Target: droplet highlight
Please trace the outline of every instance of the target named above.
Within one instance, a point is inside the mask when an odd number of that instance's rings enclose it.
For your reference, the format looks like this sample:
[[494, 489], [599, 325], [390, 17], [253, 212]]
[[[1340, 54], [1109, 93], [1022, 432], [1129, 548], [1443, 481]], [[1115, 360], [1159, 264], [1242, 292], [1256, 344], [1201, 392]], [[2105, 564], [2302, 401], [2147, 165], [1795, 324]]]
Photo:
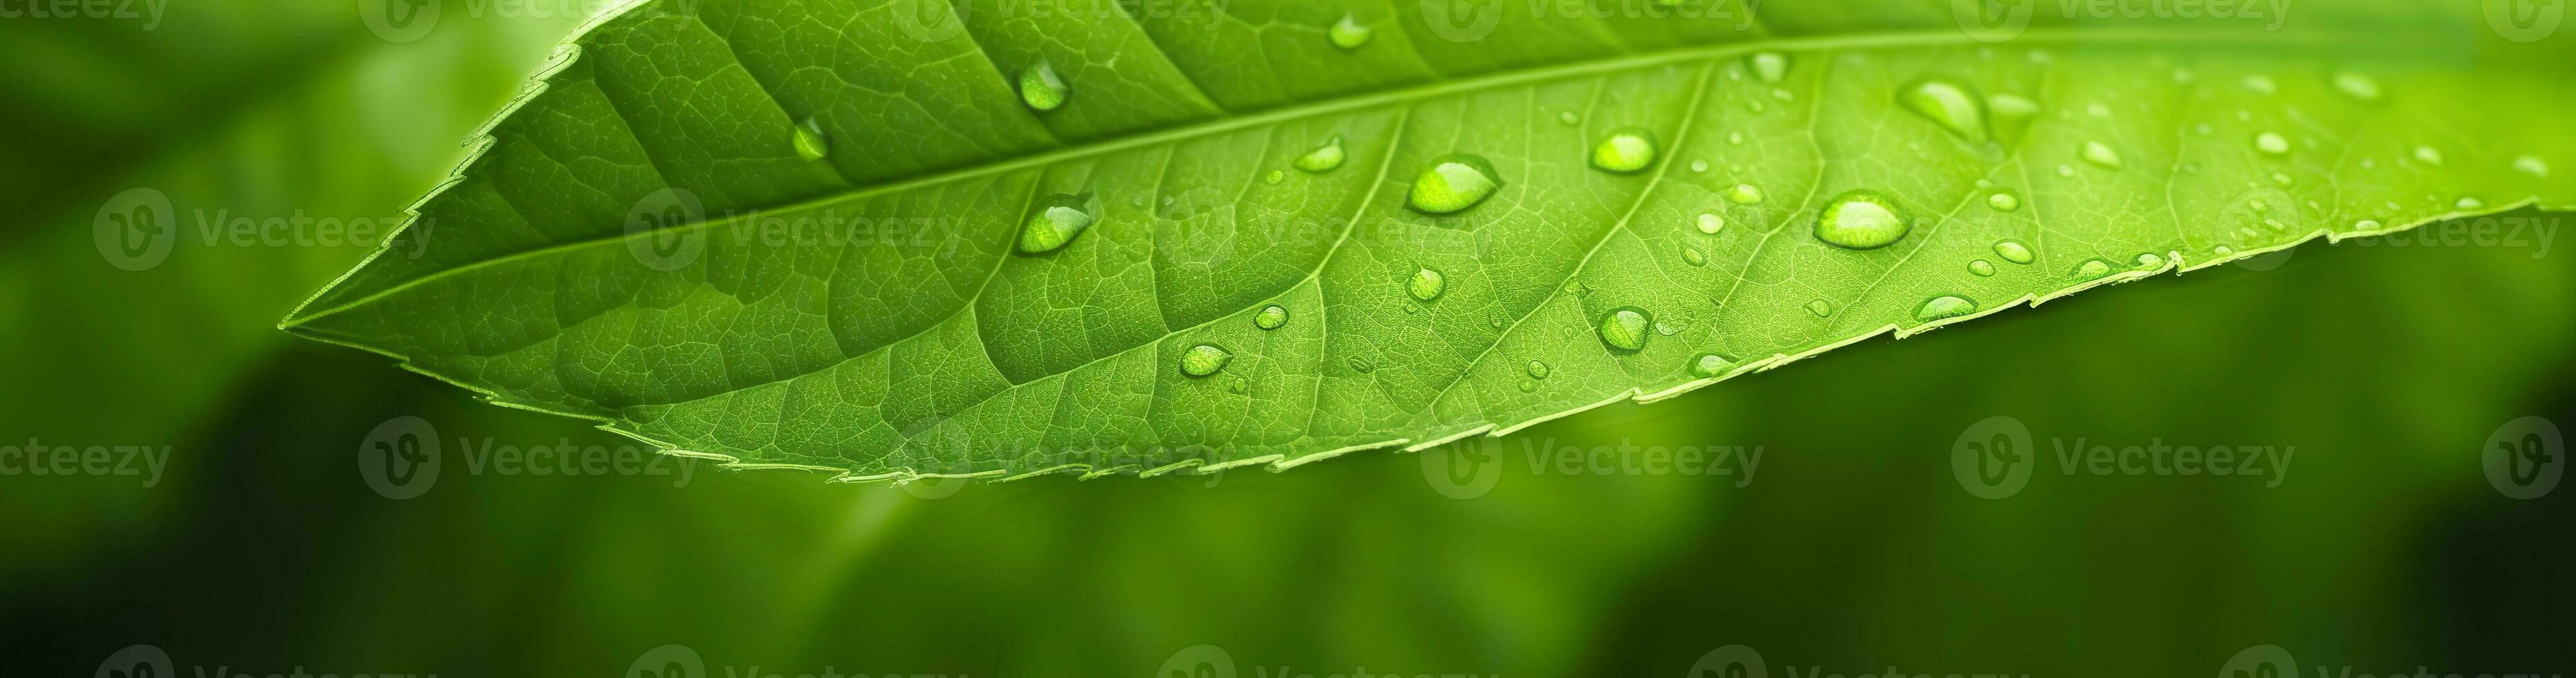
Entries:
[[1993, 244], [1992, 249], [2001, 258], [2011, 263], [2019, 265], [2026, 265], [2035, 262], [2034, 252], [2025, 244], [2016, 240], [2006, 239], [2000, 240]]
[[1417, 300], [1427, 302], [1437, 299], [1445, 292], [1445, 276], [1438, 270], [1427, 267], [1417, 268], [1416, 273], [1406, 283], [1408, 294]]
[[821, 160], [829, 154], [829, 143], [817, 119], [809, 118], [794, 127], [792, 147], [799, 157], [807, 161]]
[[1301, 155], [1292, 162], [1292, 166], [1302, 171], [1310, 173], [1321, 173], [1330, 171], [1341, 166], [1346, 158], [1342, 137], [1336, 134], [1320, 145]]
[[1354, 15], [1346, 14], [1327, 30], [1330, 42], [1336, 47], [1343, 50], [1352, 50], [1362, 46], [1369, 42], [1373, 35], [1373, 28], [1358, 21]]
[[1502, 183], [1498, 173], [1487, 160], [1474, 154], [1454, 153], [1436, 157], [1418, 174], [1407, 196], [1408, 206], [1418, 211], [1431, 214], [1450, 214], [1467, 209], [1490, 197]]
[[1231, 360], [1232, 354], [1225, 349], [1211, 344], [1198, 344], [1185, 351], [1180, 358], [1179, 367], [1184, 375], [1195, 378], [1203, 378], [1221, 371]]
[[2108, 145], [2095, 141], [2087, 141], [2080, 150], [2079, 156], [2083, 161], [2101, 168], [2116, 170], [2121, 168], [2122, 164], [2121, 158], [2117, 151]]
[[1596, 145], [1591, 155], [1591, 164], [1595, 168], [1614, 173], [1632, 173], [1645, 169], [1653, 163], [1658, 153], [1658, 143], [1652, 132], [1640, 127], [1621, 127], [1613, 131]]
[[1090, 227], [1096, 221], [1088, 195], [1056, 194], [1039, 200], [1033, 207], [1025, 222], [1021, 236], [1018, 241], [1018, 250], [1028, 254], [1039, 254], [1060, 249]]
[[1024, 69], [1019, 76], [1020, 93], [1025, 104], [1038, 111], [1052, 111], [1062, 106], [1069, 97], [1069, 87], [1048, 62], [1041, 61]]
[[1840, 194], [1827, 203], [1817, 218], [1813, 232], [1818, 240], [1840, 247], [1864, 250], [1886, 246], [1900, 240], [1911, 228], [1910, 218], [1892, 198], [1870, 190], [1853, 190]]
[[1934, 76], [1920, 79], [1902, 88], [1896, 97], [1902, 107], [1939, 126], [1960, 139], [1982, 144], [1989, 138], [1983, 100], [1969, 85], [1949, 78]]
[[1975, 302], [1963, 297], [1952, 295], [1943, 295], [1927, 300], [1915, 310], [1915, 318], [1919, 321], [1927, 322], [1967, 315], [1975, 312], [1979, 308]]
[[1625, 353], [1633, 353], [1642, 350], [1647, 342], [1652, 321], [1651, 314], [1638, 307], [1626, 306], [1614, 309], [1603, 315], [1597, 324], [1597, 333], [1601, 341], [1612, 350]]
[[1256, 313], [1253, 320], [1257, 328], [1264, 330], [1274, 330], [1284, 326], [1288, 319], [1288, 311], [1281, 305], [1273, 304], [1264, 307]]

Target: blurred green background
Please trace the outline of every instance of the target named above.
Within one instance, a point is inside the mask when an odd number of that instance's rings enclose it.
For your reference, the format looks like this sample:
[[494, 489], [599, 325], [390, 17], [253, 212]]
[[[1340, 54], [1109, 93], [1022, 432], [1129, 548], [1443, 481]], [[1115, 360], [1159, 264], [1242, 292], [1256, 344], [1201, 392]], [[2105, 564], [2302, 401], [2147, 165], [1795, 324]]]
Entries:
[[[1876, 340], [1655, 405], [1606, 407], [1469, 449], [1500, 464], [1488, 492], [1454, 492], [1414, 454], [1364, 453], [1276, 474], [1243, 470], [1212, 478], [1041, 479], [1004, 485], [832, 485], [798, 472], [573, 477], [469, 472], [458, 446], [623, 445], [569, 420], [493, 407], [370, 355], [289, 339], [274, 319], [365, 254], [362, 244], [234, 245], [183, 237], [166, 263], [138, 272], [111, 267], [92, 238], [101, 204], [134, 187], [165, 193], [181, 216], [391, 218], [448, 173], [471, 135], [582, 17], [452, 13], [416, 42], [379, 40], [347, 4], [209, 0], [172, 4], [160, 23], [8, 19], [0, 33], [0, 193], [13, 213], [0, 234], [0, 445], [140, 445], [171, 450], [160, 476], [0, 476], [0, 674], [93, 675], [113, 652], [140, 643], [166, 651], [180, 672], [618, 676], [655, 647], [683, 644], [717, 677], [746, 674], [1151, 675], [1187, 647], [1214, 644], [1247, 677], [1285, 674], [1680, 675], [1712, 648], [1743, 643], [1785, 673], [2208, 675], [2250, 645], [2279, 644], [2307, 670], [2576, 673], [2575, 489], [2511, 500], [2489, 485], [2478, 453], [2503, 423], [2530, 414], [2576, 424], [2576, 265], [2539, 247], [2309, 245], [2269, 270], [2229, 267], [2113, 288], [1899, 342]], [[2047, 457], [2026, 489], [2001, 501], [1971, 496], [1950, 471], [1952, 446], [1970, 424], [2000, 414], [2026, 423], [2044, 456], [2058, 443], [2294, 446], [2284, 478], [2062, 475]], [[1566, 473], [1528, 463], [1528, 450], [1626, 445], [1759, 447], [1751, 477]], [[450, 455], [435, 486], [413, 500], [378, 496], [357, 473], [362, 438], [400, 415], [430, 421]]]

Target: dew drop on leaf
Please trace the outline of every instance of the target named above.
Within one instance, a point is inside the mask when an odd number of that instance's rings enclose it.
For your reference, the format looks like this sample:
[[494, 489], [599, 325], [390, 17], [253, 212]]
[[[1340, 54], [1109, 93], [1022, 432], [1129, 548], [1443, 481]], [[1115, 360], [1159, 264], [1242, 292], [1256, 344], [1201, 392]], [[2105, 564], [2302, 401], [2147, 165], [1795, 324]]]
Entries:
[[1185, 351], [1181, 357], [1179, 365], [1183, 374], [1194, 378], [1210, 376], [1222, 370], [1230, 361], [1232, 356], [1230, 352], [1220, 347], [1210, 344], [1199, 344]]
[[2427, 145], [2419, 145], [2413, 151], [2413, 157], [2417, 160], [2428, 164], [2439, 165], [2443, 163], [2443, 157], [2439, 150]]
[[1436, 299], [1445, 292], [1445, 278], [1440, 271], [1427, 267], [1421, 267], [1407, 282], [1407, 293], [1416, 300], [1428, 302]]
[[2153, 253], [2142, 253], [2136, 257], [2135, 261], [2139, 266], [2146, 267], [2162, 266], [2164, 260], [2160, 255]]
[[1897, 95], [1898, 102], [1906, 109], [1932, 122], [1960, 138], [1972, 142], [1983, 143], [1988, 137], [1985, 109], [1978, 93], [1965, 83], [1945, 77], [1933, 76], [1917, 80], [1901, 89]]
[[1579, 124], [1581, 119], [1576, 113], [1569, 111], [1559, 113], [1558, 118], [1561, 123], [1569, 126]]
[[1276, 184], [1284, 180], [1285, 176], [1284, 172], [1275, 169], [1268, 172], [1264, 177], [1265, 183]]
[[1725, 373], [1731, 365], [1725, 358], [1713, 353], [1703, 353], [1694, 358], [1689, 367], [1691, 373], [1696, 376], [1704, 378], [1710, 378], [1719, 376]]
[[1870, 190], [1853, 190], [1841, 194], [1829, 201], [1819, 214], [1813, 230], [1816, 238], [1829, 244], [1850, 249], [1873, 249], [1891, 244], [1902, 238], [1911, 228], [1910, 219], [1892, 198]]
[[2080, 150], [2079, 157], [2087, 163], [2106, 169], [2119, 169], [2122, 165], [2122, 161], [2117, 151], [2108, 145], [2095, 141], [2087, 141]]
[[2099, 278], [2111, 272], [2112, 268], [2106, 261], [2098, 258], [2084, 260], [2074, 271], [2080, 277], [2087, 279]]
[[1346, 14], [1329, 29], [1328, 35], [1331, 42], [1335, 47], [1345, 50], [1352, 50], [1367, 44], [1373, 35], [1373, 28], [1358, 21], [1354, 15]]
[[1762, 203], [1765, 197], [1759, 188], [1749, 183], [1741, 183], [1729, 188], [1725, 192], [1726, 199], [1737, 204], [1749, 205]]
[[1254, 320], [1256, 327], [1265, 330], [1274, 330], [1283, 326], [1288, 319], [1288, 312], [1282, 305], [1273, 304], [1265, 307], [1256, 313]]
[[1975, 259], [1970, 262], [1967, 269], [1973, 274], [1982, 277], [1987, 277], [1995, 274], [1996, 269], [1991, 262], [1983, 259]]
[[2010, 239], [2003, 239], [1993, 244], [1992, 248], [2000, 258], [2014, 264], [2025, 265], [2032, 263], [2035, 259], [2033, 251], [2025, 244], [2019, 241]]
[[1593, 150], [1590, 160], [1592, 167], [1614, 173], [1632, 173], [1650, 166], [1657, 156], [1658, 150], [1657, 140], [1651, 131], [1638, 127], [1621, 127], [1613, 131], [1599, 142]]
[[1804, 307], [1816, 316], [1821, 318], [1830, 316], [1832, 312], [1832, 306], [1827, 302], [1821, 299], [1817, 299], [1809, 302]]
[[2378, 102], [2383, 95], [2380, 83], [2368, 76], [2352, 72], [2339, 72], [2332, 77], [2333, 87], [2339, 92], [2353, 99], [2364, 102]]
[[2277, 93], [2277, 84], [2267, 76], [2257, 74], [2245, 76], [2241, 81], [2242, 86], [2249, 90], [2268, 95]]
[[1970, 314], [1977, 310], [1977, 304], [1973, 301], [1956, 295], [1942, 295], [1928, 300], [1918, 307], [1915, 313], [1916, 320], [1926, 322]]
[[829, 143], [817, 119], [808, 118], [794, 128], [792, 143], [794, 149], [800, 158], [809, 161], [821, 160], [829, 153]]
[[1633, 353], [1643, 349], [1649, 337], [1649, 329], [1652, 324], [1651, 315], [1643, 309], [1632, 306], [1624, 306], [1612, 310], [1601, 317], [1597, 324], [1597, 333], [1601, 341], [1614, 352]]
[[1989, 195], [1986, 201], [1990, 208], [2003, 212], [2012, 212], [2018, 210], [2021, 205], [2021, 200], [2017, 195], [2009, 191], [1999, 191]]
[[1292, 162], [1293, 166], [1302, 171], [1313, 173], [1321, 173], [1335, 169], [1342, 165], [1346, 157], [1341, 136], [1335, 135], [1319, 146], [1301, 155]]
[[2463, 196], [2454, 203], [2455, 208], [2463, 210], [2473, 210], [2482, 209], [2486, 206], [2484, 202], [2478, 198], [2470, 196]]
[[1709, 166], [1705, 160], [1693, 160], [1690, 164], [1690, 170], [1695, 173], [1699, 173], [1706, 172]]
[[1778, 52], [1759, 52], [1748, 57], [1749, 67], [1759, 80], [1766, 83], [1778, 83], [1785, 77], [1790, 65], [1790, 59], [1786, 54]]
[[1528, 361], [1525, 367], [1527, 374], [1533, 378], [1544, 379], [1548, 377], [1550, 373], [1550, 367], [1544, 362], [1540, 360], [1535, 359]]
[[1024, 69], [1019, 76], [1020, 93], [1024, 103], [1036, 110], [1043, 111], [1055, 110], [1064, 104], [1069, 95], [1069, 88], [1048, 62], [1041, 61]]
[[2520, 156], [2514, 162], [2514, 168], [2525, 173], [2540, 177], [2547, 177], [2549, 173], [2549, 166], [2544, 160], [2535, 156]]
[[1017, 246], [1022, 253], [1035, 254], [1049, 252], [1063, 247], [1095, 222], [1088, 195], [1056, 194], [1039, 200], [1033, 207], [1025, 223]]
[[1497, 172], [1486, 159], [1473, 154], [1453, 153], [1434, 158], [1419, 174], [1413, 183], [1407, 198], [1408, 206], [1418, 211], [1430, 214], [1450, 214], [1467, 209], [1491, 196], [1502, 182]]
[[2286, 138], [2276, 132], [2266, 131], [2257, 135], [2254, 140], [2254, 147], [2264, 154], [2277, 156], [2286, 154], [2290, 149], [2290, 145]]
[[1694, 247], [1684, 244], [1681, 248], [1681, 253], [1683, 258], [1686, 263], [1692, 266], [1702, 266], [1706, 264], [1705, 256], [1701, 251]]
[[1711, 213], [1702, 213], [1695, 219], [1698, 230], [1704, 234], [1716, 234], [1725, 226], [1725, 220], [1718, 215]]

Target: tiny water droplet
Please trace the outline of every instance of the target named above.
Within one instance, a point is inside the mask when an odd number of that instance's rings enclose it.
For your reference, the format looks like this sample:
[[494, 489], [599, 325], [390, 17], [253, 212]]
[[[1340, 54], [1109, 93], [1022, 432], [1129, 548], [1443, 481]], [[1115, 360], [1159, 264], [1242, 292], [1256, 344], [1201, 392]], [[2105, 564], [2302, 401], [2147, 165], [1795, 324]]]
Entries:
[[1653, 323], [1653, 328], [1657, 334], [1664, 336], [1671, 336], [1680, 332], [1681, 328], [1680, 326], [1667, 323], [1659, 320]]
[[1745, 139], [1741, 132], [1730, 132], [1727, 139], [1730, 145], [1742, 145]]
[[2549, 173], [2549, 167], [2546, 161], [2538, 157], [2525, 155], [2517, 158], [2514, 162], [2514, 167], [2519, 171], [2539, 177], [2547, 177]]
[[2365, 219], [2357, 221], [2354, 225], [2354, 229], [2366, 231], [2378, 229], [2382, 227], [2381, 221]]
[[1970, 262], [1967, 269], [1974, 275], [1981, 277], [1987, 277], [1996, 274], [1996, 269], [1992, 263], [1984, 259], [1975, 259]]
[[819, 121], [813, 118], [808, 118], [801, 123], [795, 126], [792, 141], [793, 148], [800, 158], [809, 161], [822, 160], [829, 152], [829, 143]]
[[2061, 164], [2057, 168], [2057, 173], [2062, 177], [2072, 177], [2076, 171], [2069, 165]]
[[1915, 312], [1916, 320], [1925, 322], [1961, 316], [1973, 313], [1977, 310], [1977, 305], [1974, 301], [1954, 295], [1945, 295], [1926, 300]]
[[1019, 251], [1029, 254], [1045, 253], [1063, 247], [1095, 222], [1089, 195], [1053, 194], [1036, 202], [1026, 220], [1018, 245]]
[[1490, 197], [1503, 182], [1488, 160], [1474, 154], [1454, 153], [1436, 157], [1419, 174], [1413, 183], [1407, 199], [1408, 205], [1415, 210], [1431, 214], [1450, 214], [1469, 208]]
[[1373, 28], [1358, 21], [1354, 15], [1346, 14], [1328, 29], [1329, 40], [1335, 47], [1345, 50], [1351, 50], [1365, 45], [1373, 35]]
[[1830, 316], [1832, 312], [1832, 306], [1827, 302], [1821, 299], [1809, 301], [1804, 307], [1814, 315], [1821, 318]]
[[1265, 330], [1274, 330], [1284, 326], [1288, 319], [1288, 312], [1282, 305], [1273, 304], [1264, 307], [1255, 314], [1254, 321], [1257, 328]]
[[1629, 126], [1616, 129], [1598, 143], [1592, 152], [1590, 162], [1595, 168], [1614, 173], [1631, 173], [1644, 169], [1652, 164], [1658, 153], [1658, 143], [1653, 133], [1645, 128]]
[[2075, 270], [2076, 274], [2086, 279], [2099, 278], [2111, 272], [2112, 268], [2105, 260], [2098, 258], [2084, 260]]
[[1793, 101], [1795, 97], [1794, 93], [1787, 89], [1783, 88], [1773, 88], [1769, 94], [1774, 98], [1783, 101]]
[[1910, 217], [1899, 207], [1894, 199], [1874, 191], [1854, 190], [1840, 194], [1827, 203], [1818, 216], [1813, 231], [1816, 238], [1828, 244], [1851, 249], [1873, 249], [1891, 244], [1902, 238], [1911, 228]]
[[2154, 253], [2142, 253], [2136, 257], [2136, 263], [2141, 266], [2150, 267], [2161, 266], [2163, 263], [2163, 257]]
[[1731, 202], [1744, 205], [1758, 204], [1764, 201], [1764, 195], [1758, 187], [1748, 183], [1740, 183], [1725, 190], [1725, 197]]
[[1533, 359], [1526, 363], [1525, 369], [1528, 375], [1533, 378], [1544, 379], [1548, 377], [1550, 373], [1550, 368], [1544, 361]]
[[1210, 376], [1221, 370], [1230, 362], [1232, 355], [1226, 349], [1210, 344], [1199, 344], [1189, 349], [1181, 356], [1179, 365], [1183, 374], [1194, 378]]
[[1341, 136], [1337, 135], [1331, 137], [1321, 145], [1301, 155], [1292, 162], [1293, 166], [1302, 171], [1313, 173], [1321, 173], [1335, 169], [1342, 165], [1346, 157]]
[[1611, 349], [1618, 352], [1633, 353], [1643, 349], [1649, 337], [1648, 331], [1652, 323], [1651, 314], [1639, 307], [1623, 306], [1612, 310], [1601, 317], [1597, 324], [1597, 333], [1601, 341]]
[[1897, 98], [1902, 107], [1934, 123], [1958, 138], [1981, 144], [1988, 139], [1985, 108], [1979, 94], [1966, 83], [1940, 76], [1929, 76], [1915, 81], [1898, 91]]
[[1274, 169], [1268, 172], [1264, 178], [1265, 183], [1276, 184], [1284, 180], [1285, 175], [1283, 171]]
[[1041, 112], [1055, 110], [1064, 104], [1069, 95], [1069, 88], [1048, 62], [1041, 61], [1024, 69], [1019, 76], [1020, 93], [1025, 104]]
[[2287, 139], [2276, 132], [2266, 131], [2257, 135], [2254, 140], [2254, 147], [2259, 151], [2268, 155], [2285, 155], [2290, 149], [2290, 145]]
[[1689, 367], [1691, 374], [1703, 378], [1711, 378], [1723, 375], [1731, 366], [1727, 360], [1721, 356], [1711, 353], [1703, 353], [1694, 358]]
[[2270, 179], [2277, 185], [2284, 186], [2288, 186], [2294, 183], [2294, 179], [2285, 173], [2275, 172], [2270, 175]]
[[1705, 256], [1700, 250], [1688, 245], [1683, 245], [1681, 248], [1682, 257], [1686, 263], [1692, 266], [1701, 266], [1705, 265]]
[[1693, 160], [1690, 164], [1690, 170], [1694, 173], [1703, 173], [1707, 171], [1709, 167], [1708, 163], [1704, 160]]
[[2101, 168], [2117, 170], [2123, 165], [2118, 152], [2108, 145], [2095, 141], [2087, 141], [2080, 150], [2079, 157], [2086, 162]]
[[1994, 210], [2005, 212], [2014, 212], [2021, 206], [2021, 199], [2011, 191], [1999, 191], [1989, 195], [1986, 202]]
[[1374, 368], [1374, 364], [1366, 359], [1358, 357], [1351, 357], [1345, 363], [1356, 372], [1364, 374], [1373, 372]]
[[1719, 215], [1712, 213], [1702, 213], [1696, 219], [1696, 225], [1699, 231], [1705, 234], [1717, 234], [1725, 225], [1725, 220]]
[[2482, 200], [2475, 197], [2463, 196], [2456, 201], [2454, 205], [2457, 209], [2470, 210], [2483, 209], [2485, 205]]
[[2262, 75], [2248, 75], [2242, 79], [2241, 84], [2247, 89], [2267, 95], [2277, 93], [2277, 85], [2270, 77]]
[[1445, 277], [1440, 271], [1427, 267], [1421, 267], [1407, 282], [1407, 292], [1416, 300], [1427, 302], [1435, 299], [1442, 295], [1445, 290]]
[[1575, 125], [1580, 123], [1581, 119], [1577, 114], [1571, 111], [1565, 111], [1558, 114], [1558, 119], [1562, 124], [1569, 125]]
[[2213, 253], [2218, 256], [2223, 257], [2234, 255], [2234, 249], [2226, 245], [2218, 245], [2213, 248]]
[[2428, 145], [2419, 145], [2413, 151], [2413, 158], [2428, 164], [2438, 165], [2442, 164], [2443, 158], [2440, 151]]
[[2011, 263], [2019, 265], [2026, 265], [2032, 263], [2035, 259], [2033, 251], [2025, 244], [2019, 241], [2005, 238], [1994, 243], [1992, 247], [1999, 257]]
[[1538, 382], [1531, 380], [1525, 379], [1518, 382], [1518, 388], [1523, 392], [1534, 392], [1538, 387]]
[[2368, 76], [2348, 71], [2336, 73], [2332, 79], [2336, 90], [2354, 99], [2365, 102], [2375, 102], [2380, 100], [2383, 94], [2380, 84]]
[[1752, 71], [1759, 80], [1766, 83], [1778, 83], [1785, 77], [1790, 65], [1790, 60], [1787, 55], [1779, 52], [1759, 52], [1748, 57], [1748, 62]]

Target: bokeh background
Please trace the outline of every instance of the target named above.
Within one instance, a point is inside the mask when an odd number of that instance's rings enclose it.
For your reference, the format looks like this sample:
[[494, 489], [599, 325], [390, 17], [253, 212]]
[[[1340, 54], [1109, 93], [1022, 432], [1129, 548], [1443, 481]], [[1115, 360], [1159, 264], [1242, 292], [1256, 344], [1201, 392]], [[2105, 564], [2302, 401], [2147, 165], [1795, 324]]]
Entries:
[[[209, 244], [189, 235], [162, 265], [135, 272], [111, 266], [92, 237], [102, 204], [135, 187], [166, 193], [187, 228], [221, 216], [391, 219], [448, 173], [471, 135], [583, 16], [451, 12], [418, 41], [381, 40], [346, 2], [171, 2], [161, 19], [0, 20], [0, 411], [0, 444], [167, 446], [159, 476], [0, 474], [0, 675], [94, 675], [120, 649], [149, 644], [194, 673], [627, 676], [640, 656], [677, 643], [717, 675], [1153, 675], [1178, 653], [1221, 651], [1241, 674], [1681, 675], [1713, 648], [1745, 644], [1772, 668], [1847, 674], [2211, 675], [2249, 646], [2280, 645], [2307, 671], [2576, 674], [2576, 487], [2514, 500], [2490, 485], [2479, 454], [2500, 425], [2528, 415], [2576, 425], [2576, 261], [2543, 245], [2427, 246], [2419, 240], [2308, 245], [2283, 258], [2120, 286], [1902, 341], [1875, 340], [1651, 406], [1608, 406], [1445, 457], [1498, 464], [1492, 486], [1461, 493], [1415, 454], [1364, 453], [1273, 474], [968, 485], [828, 485], [811, 473], [693, 471], [689, 476], [474, 474], [459, 447], [626, 444], [570, 420], [488, 406], [374, 356], [290, 339], [272, 325], [289, 307], [364, 255], [362, 244]], [[2295, 449], [2280, 478], [2065, 475], [2045, 456], [2026, 489], [1998, 501], [1969, 494], [1950, 469], [1953, 446], [1971, 424], [2001, 414], [2026, 424], [2043, 456], [2059, 444], [2265, 445]], [[1528, 451], [1622, 445], [1760, 448], [1750, 477], [1567, 473], [1528, 464]], [[360, 478], [361, 441], [390, 418], [431, 422], [449, 455], [435, 486], [414, 499], [388, 500]], [[2553, 225], [2571, 215], [2518, 212]]]

